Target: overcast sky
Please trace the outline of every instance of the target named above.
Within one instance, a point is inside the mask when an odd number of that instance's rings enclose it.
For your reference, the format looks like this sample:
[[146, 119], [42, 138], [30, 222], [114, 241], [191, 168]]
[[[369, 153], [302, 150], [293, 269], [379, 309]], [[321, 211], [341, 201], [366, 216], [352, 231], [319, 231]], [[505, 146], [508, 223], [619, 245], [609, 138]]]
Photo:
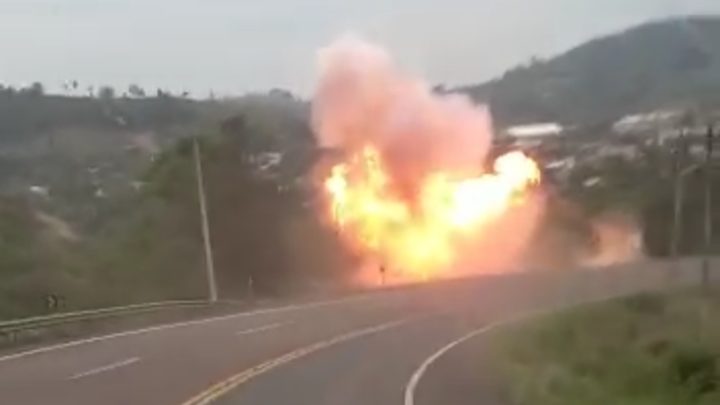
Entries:
[[59, 89], [62, 82], [75, 79], [86, 85], [109, 84], [124, 90], [129, 83], [137, 83], [147, 88], [165, 87], [176, 91], [185, 89], [204, 97], [212, 88], [219, 94], [232, 94], [281, 87], [306, 94], [312, 88], [315, 51], [343, 33], [354, 32], [385, 46], [411, 71], [426, 76], [434, 83], [462, 84], [483, 81], [533, 56], [548, 56], [567, 49], [597, 35], [608, 33], [649, 20], [688, 14], [720, 14], [720, 0], [341, 0], [0, 0], [0, 83], [21, 84], [42, 80], [49, 89]]

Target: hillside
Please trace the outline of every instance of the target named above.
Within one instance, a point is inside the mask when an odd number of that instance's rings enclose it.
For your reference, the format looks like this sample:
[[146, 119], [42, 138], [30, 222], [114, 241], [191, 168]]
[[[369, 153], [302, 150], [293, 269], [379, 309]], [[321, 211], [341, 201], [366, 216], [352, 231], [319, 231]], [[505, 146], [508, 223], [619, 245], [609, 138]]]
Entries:
[[661, 108], [679, 108], [696, 107], [717, 109], [720, 105], [720, 17], [694, 17], [648, 23], [616, 34], [593, 40], [546, 61], [536, 59], [525, 65], [514, 68], [499, 78], [484, 84], [467, 86], [455, 90], [467, 93], [475, 100], [489, 103], [500, 126], [550, 120], [570, 124], [589, 125], [600, 124], [627, 114]]
[[257, 152], [288, 152], [297, 159], [285, 159], [280, 168], [292, 176], [303, 169], [301, 160], [307, 157], [307, 146], [313, 146], [308, 124], [307, 104], [279, 91], [219, 101], [207, 100], [198, 101], [164, 94], [145, 97], [73, 97], [50, 95], [28, 89], [13, 89], [0, 86], [0, 194], [28, 198], [29, 202], [75, 223], [91, 224], [100, 221], [98, 208], [104, 201], [123, 196], [141, 186], [140, 176], [156, 156], [180, 139], [219, 129], [222, 122], [242, 117], [255, 135], [247, 146]]
[[197, 101], [168, 97], [117, 98], [63, 97], [6, 90], [0, 99], [5, 121], [0, 126], [0, 319], [46, 312], [44, 297], [53, 294], [63, 297], [63, 310], [167, 299], [204, 297], [202, 253], [197, 202], [195, 168], [190, 137], [200, 137], [217, 274], [223, 297], [239, 297], [247, 292], [248, 277], [252, 276], [256, 294], [277, 294], [303, 288], [304, 274], [293, 273], [293, 269], [312, 269], [314, 275], [331, 276], [344, 259], [331, 234], [324, 230], [304, 204], [308, 197], [293, 185], [315, 157], [315, 145], [309, 125], [308, 104], [285, 92], [278, 91], [219, 101]]
[[[250, 278], [257, 294], [281, 294], [347, 276], [357, 263], [313, 213], [312, 196], [298, 179], [309, 172], [319, 153], [310, 124], [309, 104], [280, 89], [230, 100], [192, 100], [165, 94], [125, 96], [67, 97], [43, 94], [39, 86], [18, 90], [0, 86], [0, 318], [45, 313], [43, 297], [50, 293], [65, 296], [67, 309], [175, 298], [204, 296], [203, 266], [192, 143], [186, 138], [200, 136], [214, 253], [223, 298], [245, 296]], [[710, 108], [720, 108], [720, 19], [696, 18], [653, 23], [590, 42], [553, 59], [513, 69], [497, 80], [460, 89], [479, 101], [489, 101], [500, 126], [552, 119], [581, 126], [606, 123], [628, 113], [664, 107], [685, 107], [694, 104]], [[649, 255], [667, 254], [671, 188], [659, 167], [669, 167], [661, 158], [638, 165], [622, 164], [612, 160], [570, 178], [568, 197], [593, 215], [614, 204], [632, 206], [644, 222]], [[538, 232], [538, 252], [560, 245], [565, 252], [570, 240], [582, 249], [594, 249], [591, 224], [579, 208], [576, 213], [560, 205], [553, 207]], [[701, 233], [700, 206], [690, 200], [681, 252], [696, 254]], [[583, 180], [603, 175], [606, 183], [588, 192]], [[701, 195], [699, 179], [687, 184], [690, 195]]]

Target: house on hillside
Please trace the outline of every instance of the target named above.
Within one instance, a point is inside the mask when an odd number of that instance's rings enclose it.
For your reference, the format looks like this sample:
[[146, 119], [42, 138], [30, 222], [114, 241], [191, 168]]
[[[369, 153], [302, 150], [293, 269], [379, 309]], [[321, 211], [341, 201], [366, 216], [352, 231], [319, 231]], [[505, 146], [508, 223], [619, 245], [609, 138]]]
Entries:
[[566, 131], [563, 126], [557, 123], [535, 123], [533, 124], [523, 125], [508, 127], [503, 131], [506, 138], [511, 138], [514, 140], [513, 145], [523, 148], [536, 147], [551, 139], [556, 139]]
[[714, 111], [704, 112], [696, 122], [690, 122], [686, 113], [681, 110], [658, 110], [647, 114], [628, 115], [617, 121], [612, 127], [615, 134], [629, 139], [633, 138], [647, 144], [664, 145], [682, 138], [687, 145], [690, 152], [698, 154], [704, 153], [704, 145], [708, 130], [708, 123], [716, 123], [720, 120]]
[[621, 118], [612, 125], [612, 129], [615, 134], [620, 136], [627, 137], [642, 138], [651, 143], [662, 144], [669, 139], [677, 137], [679, 133], [679, 128], [685, 115], [682, 110], [658, 110], [647, 113], [628, 115]]
[[50, 194], [50, 191], [49, 187], [45, 186], [35, 185], [31, 185], [28, 189], [29, 193], [36, 196], [44, 198], [49, 198]]
[[626, 135], [647, 133], [657, 130], [658, 128], [675, 126], [679, 123], [683, 116], [683, 112], [679, 110], [657, 110], [647, 113], [626, 115], [614, 123], [612, 127], [614, 132], [621, 135]]

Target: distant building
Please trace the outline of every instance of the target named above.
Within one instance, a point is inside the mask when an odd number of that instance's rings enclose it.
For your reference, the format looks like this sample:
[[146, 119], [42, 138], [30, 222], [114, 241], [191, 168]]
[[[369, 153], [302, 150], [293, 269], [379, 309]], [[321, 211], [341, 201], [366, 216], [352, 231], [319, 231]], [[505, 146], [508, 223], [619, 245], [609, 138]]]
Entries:
[[252, 158], [257, 167], [258, 171], [265, 172], [273, 170], [279, 166], [283, 158], [283, 154], [279, 152], [265, 152], [254, 155]]
[[641, 138], [645, 144], [663, 145], [683, 137], [689, 145], [704, 143], [708, 131], [707, 122], [715, 122], [715, 111], [704, 113], [697, 123], [687, 122], [687, 114], [682, 110], [658, 110], [653, 112], [642, 114], [629, 115], [617, 121], [613, 126], [613, 131], [619, 136]]
[[661, 144], [665, 143], [667, 140], [677, 138], [681, 131], [679, 128], [682, 124], [685, 113], [681, 110], [658, 110], [648, 113], [628, 115], [615, 122], [612, 127], [614, 133], [621, 136], [632, 137], [642, 137], [654, 143]]
[[676, 139], [680, 137], [685, 137], [690, 144], [694, 144], [699, 142], [704, 144], [708, 131], [708, 127], [704, 125], [694, 125], [694, 126], [682, 128], [672, 128], [661, 131], [658, 137], [658, 143], [662, 144], [667, 141]]
[[640, 135], [645, 134], [652, 135], [656, 135], [662, 130], [676, 127], [682, 118], [683, 112], [679, 110], [658, 110], [647, 113], [627, 115], [614, 123], [612, 127], [613, 131], [620, 135]]
[[134, 191], [138, 191], [142, 190], [143, 187], [145, 187], [146, 183], [142, 181], [135, 180], [133, 181], [130, 182], [131, 189], [132, 187]]
[[30, 186], [28, 190], [30, 193], [41, 197], [48, 198], [50, 194], [50, 192], [49, 188], [45, 186], [33, 185], [31, 186]]
[[621, 158], [628, 161], [638, 159], [640, 152], [640, 147], [635, 143], [602, 140], [602, 141], [588, 143], [582, 146], [578, 151], [578, 156], [582, 163], [587, 164], [591, 164], [596, 162], [603, 161], [609, 158]]
[[576, 166], [577, 164], [577, 160], [575, 156], [565, 156], [567, 157], [557, 158], [546, 162], [543, 166], [547, 175], [550, 176], [556, 180], [564, 183], [569, 179], [570, 175]]
[[522, 125], [509, 127], [504, 131], [505, 135], [514, 139], [514, 144], [523, 147], [529, 147], [538, 146], [550, 138], [558, 137], [564, 133], [564, 127], [557, 123], [536, 123], [534, 124]]
[[637, 145], [631, 144], [606, 144], [598, 147], [594, 152], [595, 158], [604, 158], [615, 157], [622, 158], [626, 160], [633, 160], [637, 158], [639, 153], [639, 149]]
[[598, 176], [594, 176], [584, 180], [582, 183], [583, 187], [587, 188], [591, 188], [601, 184], [603, 183], [602, 177]]
[[267, 178], [273, 178], [277, 176], [284, 157], [282, 152], [263, 152], [250, 155], [249, 162], [252, 166], [258, 175]]

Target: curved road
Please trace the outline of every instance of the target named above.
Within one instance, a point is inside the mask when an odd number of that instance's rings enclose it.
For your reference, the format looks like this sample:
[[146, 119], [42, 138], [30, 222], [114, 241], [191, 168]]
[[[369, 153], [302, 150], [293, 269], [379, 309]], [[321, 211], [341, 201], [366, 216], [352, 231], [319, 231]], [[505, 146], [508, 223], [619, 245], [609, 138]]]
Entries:
[[485, 367], [483, 345], [477, 343], [495, 324], [531, 312], [627, 292], [658, 284], [653, 278], [635, 271], [627, 274], [591, 273], [569, 275], [543, 274], [477, 278], [373, 293], [339, 300], [249, 312], [131, 331], [22, 352], [0, 357], [0, 403], [18, 405], [130, 405], [266, 404], [279, 405], [365, 405], [494, 404], [492, 372]]

